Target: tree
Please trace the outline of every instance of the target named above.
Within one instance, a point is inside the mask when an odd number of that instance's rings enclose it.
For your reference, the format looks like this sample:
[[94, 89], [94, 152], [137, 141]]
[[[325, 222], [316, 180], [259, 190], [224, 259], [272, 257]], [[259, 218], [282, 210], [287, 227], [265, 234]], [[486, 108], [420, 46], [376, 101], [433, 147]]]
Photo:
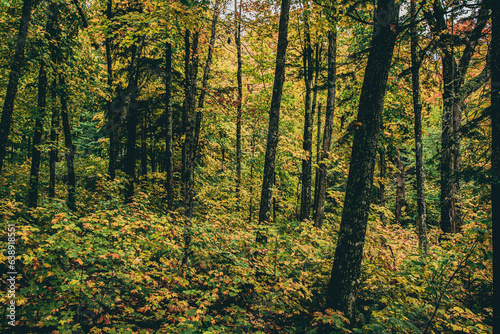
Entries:
[[23, 4], [22, 11], [18, 33], [13, 60], [9, 76], [9, 79], [0, 122], [0, 174], [1, 176], [6, 151], [7, 143], [12, 123], [12, 117], [14, 108], [14, 104], [18, 88], [19, 79], [21, 75], [21, 71], [24, 65], [24, 52], [28, 31], [32, 6], [35, 0], [25, 0]]
[[423, 13], [434, 35], [438, 37], [438, 47], [441, 53], [443, 85], [443, 102], [441, 148], [441, 192], [440, 196], [441, 216], [441, 229], [445, 232], [458, 232], [461, 226], [460, 205], [460, 183], [461, 155], [460, 149], [461, 136], [460, 132], [462, 113], [462, 103], [468, 95], [463, 94], [462, 87], [465, 81], [467, 71], [488, 19], [486, 6], [481, 2], [478, 12], [472, 12], [473, 16], [468, 18], [469, 20], [478, 19], [473, 29], [459, 42], [463, 44], [463, 50], [457, 63], [454, 49], [457, 41], [454, 30], [455, 24], [455, 7], [445, 8], [438, 2], [433, 2], [432, 14], [429, 10]]
[[[111, 100], [107, 105], [107, 114], [109, 126], [109, 134], [110, 140], [109, 149], [108, 172], [110, 179], [114, 180], [116, 173], [116, 167], [118, 155], [120, 122], [118, 108], [114, 108]], [[110, 93], [113, 94], [113, 71], [112, 48], [111, 40], [110, 36], [106, 35], [105, 44], [107, 74], [107, 82]], [[112, 7], [112, 0], [107, 0], [106, 15], [107, 20], [111, 20], [113, 18]]]
[[[493, 239], [492, 243], [493, 247], [493, 286], [497, 283], [500, 276], [500, 255], [498, 243], [500, 239], [500, 142], [500, 9], [498, 4], [490, 0], [490, 4], [492, 11], [492, 29], [491, 52], [491, 123], [492, 127], [491, 132], [492, 139], [491, 154], [491, 168], [492, 172], [491, 179], [491, 197], [492, 217]], [[498, 290], [494, 290], [493, 301], [493, 328], [500, 329], [500, 318], [499, 314], [500, 306], [500, 299], [498, 294]]]
[[[285, 60], [288, 41], [288, 26], [289, 18], [290, 0], [282, 0], [278, 34], [278, 42], [276, 58], [276, 64], [271, 105], [269, 116], [269, 121], [265, 159], [259, 214], [259, 222], [264, 223], [269, 221], [271, 213], [272, 197], [274, 182], [276, 152], [279, 136], [279, 124], [280, 110], [283, 86], [285, 78]], [[266, 242], [265, 235], [257, 234], [257, 242]]]
[[401, 224], [402, 212], [403, 208], [406, 207], [406, 194], [405, 187], [406, 185], [405, 168], [400, 155], [400, 151], [398, 148], [396, 155], [396, 166], [398, 170], [396, 177], [397, 186], [396, 191], [396, 198], [395, 217], [396, 223]]
[[173, 133], [173, 122], [172, 99], [172, 47], [171, 43], [167, 41], [165, 44], [166, 49], [165, 52], [165, 160], [166, 180], [167, 202], [167, 206], [169, 210], [173, 210], [174, 199], [173, 178], [173, 153], [172, 149]]
[[129, 75], [125, 98], [123, 105], [122, 114], [125, 115], [127, 135], [127, 150], [125, 160], [124, 172], [126, 173], [129, 179], [126, 186], [125, 193], [125, 198], [126, 202], [131, 202], [134, 194], [135, 171], [136, 159], [136, 135], [138, 116], [137, 100], [139, 71], [139, 62], [143, 46], [144, 39], [142, 36], [138, 38], [137, 44], [133, 44], [131, 48], [131, 58], [128, 75]]
[[182, 177], [184, 200], [184, 214], [187, 219], [192, 218], [193, 209], [194, 187], [194, 177], [195, 145], [195, 131], [194, 114], [196, 107], [196, 82], [198, 71], [199, 58], [198, 51], [198, 45], [199, 33], [197, 30], [193, 35], [193, 42], [190, 48], [190, 31], [186, 30], [185, 38], [186, 58], [185, 79], [186, 81], [184, 121], [184, 127], [185, 138], [183, 146], [182, 165]]
[[371, 45], [359, 102], [357, 121], [359, 127], [355, 130], [351, 156], [350, 166], [339, 234], [330, 281], [328, 285], [326, 296], [326, 307], [342, 311], [351, 319], [354, 314], [354, 305], [358, 285], [370, 204], [377, 145], [381, 123], [386, 86], [398, 29], [397, 22], [399, 7], [393, 0], [384, 0], [379, 2], [376, 10], [375, 27], [371, 41]]
[[42, 141], [43, 123], [43, 119], [45, 115], [46, 103], [47, 79], [47, 74], [45, 62], [41, 59], [38, 80], [38, 103], [35, 121], [33, 140], [32, 159], [31, 163], [30, 178], [28, 197], [28, 208], [36, 208], [38, 202], [39, 180], [40, 157], [41, 159], [40, 146]]
[[316, 191], [315, 198], [317, 197], [315, 211], [315, 227], [321, 227], [324, 219], [324, 209], [326, 194], [327, 166], [325, 161], [328, 157], [330, 149], [333, 131], [333, 121], [335, 109], [336, 60], [337, 48], [337, 36], [335, 24], [328, 32], [328, 65], [327, 88], [327, 102], [323, 141], [323, 145], [321, 151], [318, 173], [316, 177], [318, 186]]
[[312, 49], [309, 22], [309, 12], [310, 10], [307, 5], [304, 9], [304, 29], [305, 39], [303, 51], [303, 62], [305, 90], [304, 119], [303, 142], [303, 149], [306, 155], [302, 160], [302, 180], [301, 202], [300, 219], [305, 220], [310, 219], [311, 203], [311, 190], [312, 168], [312, 143], [313, 121], [313, 110], [311, 110], [311, 84], [313, 76]]
[[[39, 182], [39, 173], [41, 156], [40, 147], [42, 143], [43, 122], [46, 112], [47, 75], [47, 66], [41, 54], [38, 82], [38, 104], [35, 119], [35, 123], [33, 139], [32, 159], [31, 164], [29, 189], [28, 194], [28, 208], [36, 208], [38, 204]], [[50, 51], [53, 55], [55, 51], [52, 39], [55, 37], [54, 26], [59, 10], [58, 4], [52, 2], [49, 7], [49, 13], [46, 28], [46, 36], [49, 41]]]
[[420, 84], [418, 52], [418, 42], [416, 10], [415, 0], [411, 0], [411, 23], [410, 31], [411, 37], [411, 57], [413, 106], [415, 117], [414, 125], [415, 141], [415, 154], [417, 201], [417, 223], [419, 243], [419, 249], [426, 255], [427, 249], [426, 221], [425, 184], [425, 175], [423, 157], [422, 124], [422, 107], [420, 95]]
[[63, 125], [64, 141], [66, 150], [65, 155], [68, 177], [68, 190], [67, 205], [70, 210], [76, 210], [76, 185], [74, 163], [75, 151], [75, 147], [72, 140], [71, 133], [71, 129], [69, 117], [68, 113], [67, 92], [68, 87], [67, 87], [63, 73], [59, 73], [58, 81], [60, 84], [62, 92], [60, 96], [61, 106], [61, 116]]
[[241, 164], [242, 154], [241, 139], [242, 117], [242, 100], [243, 96], [242, 89], [242, 67], [241, 44], [241, 9], [242, 1], [240, 0], [239, 10], [237, 4], [237, 0], [235, 0], [235, 40], [237, 52], [237, 75], [238, 97], [237, 106], [236, 129], [236, 193], [238, 197], [240, 196], [241, 176]]
[[195, 136], [194, 143], [195, 151], [194, 153], [195, 159], [197, 158], [199, 149], [199, 140], [201, 128], [201, 124], [203, 116], [203, 111], [205, 98], [208, 87], [208, 80], [213, 57], [213, 53], [215, 46], [217, 27], [220, 11], [220, 4], [216, 1], [214, 5], [209, 46], [207, 56], [206, 62], [204, 68], [202, 82], [202, 88], [200, 92], [198, 103], [198, 110], [196, 114], [195, 127]]

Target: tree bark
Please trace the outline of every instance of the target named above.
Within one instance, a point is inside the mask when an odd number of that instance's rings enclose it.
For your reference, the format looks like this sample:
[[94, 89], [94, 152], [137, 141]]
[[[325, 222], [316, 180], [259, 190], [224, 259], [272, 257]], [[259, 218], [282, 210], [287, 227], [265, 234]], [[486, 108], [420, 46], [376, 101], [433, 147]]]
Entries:
[[[491, 193], [493, 241], [492, 240], [493, 250], [493, 286], [498, 286], [498, 282], [500, 275], [500, 254], [499, 250], [500, 232], [500, 8], [498, 4], [491, 1], [492, 17], [491, 64], [491, 105], [492, 143], [491, 168], [492, 172], [491, 179]], [[500, 329], [500, 299], [497, 288], [495, 289], [493, 298], [494, 302], [493, 309], [493, 328]]]
[[138, 45], [134, 44], [131, 49], [132, 53], [131, 60], [129, 67], [129, 76], [127, 89], [123, 109], [123, 114], [126, 115], [127, 145], [127, 150], [125, 158], [124, 172], [128, 175], [128, 181], [125, 188], [125, 199], [126, 203], [131, 203], [134, 193], [135, 172], [136, 158], [136, 139], [137, 135], [136, 130], [138, 118], [137, 101], [139, 69], [139, 60], [142, 52], [143, 42], [143, 37], [139, 37]]
[[398, 172], [396, 176], [397, 181], [396, 196], [395, 219], [397, 224], [402, 224], [401, 217], [402, 219], [402, 211], [405, 206], [406, 208], [405, 189], [406, 181], [405, 174], [404, 165], [401, 159], [399, 149], [397, 150], [396, 165]]
[[361, 264], [369, 212], [378, 138], [381, 125], [383, 107], [387, 81], [397, 34], [397, 23], [399, 7], [393, 0], [383, 0], [378, 3], [375, 27], [372, 37], [370, 50], [360, 97], [357, 120], [359, 127], [355, 131], [344, 205], [330, 282], [327, 289], [326, 302], [326, 307], [342, 311], [346, 316], [352, 319], [354, 315], [356, 294], [359, 283]]
[[202, 85], [202, 90], [201, 90], [198, 102], [198, 110], [196, 114], [195, 127], [195, 140], [194, 157], [196, 161], [199, 151], [199, 140], [201, 128], [201, 124], [203, 119], [203, 113], [204, 101], [208, 85], [209, 74], [213, 56], [213, 51], [215, 46], [216, 36], [216, 29], [218, 21], [220, 10], [219, 4], [217, 0], [214, 6], [214, 10], [211, 29], [211, 35], [210, 39], [208, 52], [203, 74]]
[[144, 112], [141, 133], [141, 176], [146, 176], [147, 174], [147, 145], [148, 127], [147, 120], [148, 116], [146, 112], [145, 114]]
[[[193, 209], [194, 185], [194, 169], [195, 147], [195, 129], [194, 114], [196, 107], [196, 81], [198, 70], [198, 65], [199, 61], [198, 54], [198, 45], [199, 33], [195, 32], [193, 35], [192, 51], [188, 66], [189, 71], [186, 75], [188, 83], [185, 100], [185, 120], [184, 127], [185, 139], [183, 147], [183, 164], [182, 177], [184, 200], [185, 217], [189, 219], [192, 217]], [[189, 44], [188, 42], [185, 47], [188, 48]]]
[[33, 139], [32, 159], [31, 162], [30, 179], [28, 195], [28, 208], [36, 208], [38, 203], [39, 183], [39, 177], [40, 161], [41, 155], [40, 150], [43, 128], [43, 120], [45, 116], [46, 108], [47, 75], [46, 66], [43, 60], [41, 60], [40, 65], [38, 81], [38, 104], [35, 123]]
[[422, 125], [422, 107], [420, 93], [420, 84], [418, 50], [417, 17], [415, 0], [411, 0], [410, 8], [411, 22], [410, 34], [411, 36], [411, 59], [413, 106], [415, 117], [414, 127], [415, 137], [416, 181], [417, 203], [417, 223], [419, 246], [420, 251], [425, 255], [427, 253], [426, 214], [425, 191], [425, 176], [423, 156]]
[[447, 233], [456, 232], [459, 227], [457, 225], [458, 219], [455, 202], [456, 198], [454, 193], [453, 170], [454, 170], [452, 153], [453, 147], [453, 110], [455, 90], [454, 87], [455, 71], [455, 61], [453, 56], [453, 52], [450, 46], [448, 45], [442, 48], [443, 53], [442, 57], [443, 85], [443, 106], [442, 123], [441, 146], [441, 191], [440, 196], [441, 218], [441, 227], [442, 231]]
[[171, 99], [172, 91], [172, 45], [167, 41], [166, 46], [165, 64], [166, 62], [165, 71], [165, 129], [166, 127], [165, 140], [166, 144], [165, 149], [165, 160], [166, 180], [167, 202], [167, 208], [172, 211], [174, 202], [173, 181], [173, 156], [172, 147], [173, 125], [172, 98]]
[[0, 123], [0, 176], [2, 172], [8, 139], [10, 132], [15, 99], [17, 94], [19, 80], [24, 63], [24, 53], [26, 41], [28, 33], [28, 29], [33, 0], [25, 0], [23, 4], [22, 11], [18, 33], [13, 60], [9, 77]]
[[[259, 221], [261, 224], [269, 221], [271, 213], [272, 197], [274, 182], [276, 152], [279, 136], [279, 123], [280, 109], [283, 86], [285, 78], [286, 52], [287, 46], [290, 0], [282, 0], [278, 36], [278, 42], [275, 74], [269, 119], [269, 124], [265, 159], [263, 180], [260, 203], [259, 216]], [[258, 233], [256, 240], [258, 242], [267, 242], [266, 237]]]
[[238, 97], [237, 106], [236, 129], [236, 195], [238, 199], [240, 195], [241, 177], [242, 146], [241, 140], [242, 118], [242, 68], [241, 45], [241, 41], [240, 37], [241, 31], [241, 0], [240, 1], [239, 12], [237, 5], [237, 0], [235, 0], [235, 40], [237, 52], [237, 75]]
[[[116, 176], [116, 171], [120, 141], [119, 133], [120, 129], [119, 109], [115, 107], [111, 100], [107, 105], [107, 108], [110, 140], [109, 153], [108, 173], [111, 180], [114, 180]], [[111, 38], [106, 36], [105, 42], [105, 46], [107, 69], [107, 79], [108, 87], [111, 97], [113, 94], [113, 77], [112, 58], [111, 51], [112, 53]], [[112, 9], [112, 0], [108, 0], [107, 3], [106, 16], [109, 21], [113, 18]]]
[[67, 184], [68, 188], [67, 205], [70, 210], [75, 211], [76, 209], [76, 186], [74, 164], [75, 148], [72, 141], [70, 123], [68, 113], [67, 97], [65, 92], [66, 88], [65, 80], [63, 74], [59, 73], [59, 82], [63, 92], [60, 97], [61, 101], [61, 115], [63, 126], [63, 131], [65, 139], [65, 146], [66, 150], [65, 155], [67, 168], [68, 178], [68, 182]]
[[313, 121], [313, 112], [311, 109], [311, 85], [313, 73], [311, 39], [310, 34], [308, 14], [304, 11], [304, 25], [305, 43], [303, 53], [303, 62], [305, 89], [304, 123], [303, 138], [303, 150], [305, 151], [306, 157], [302, 161], [302, 182], [301, 201], [300, 220], [310, 220], [311, 202], [311, 191], [312, 169], [312, 143]]
[[[41, 58], [38, 81], [38, 106], [36, 116], [33, 139], [32, 157], [30, 175], [30, 181], [28, 195], [28, 208], [36, 208], [38, 203], [39, 185], [39, 175], [41, 155], [40, 148], [43, 130], [43, 123], [46, 112], [47, 75], [46, 63]], [[48, 19], [46, 27], [46, 37], [49, 42], [49, 48], [51, 55], [54, 55], [56, 48], [52, 40], [55, 36], [54, 25], [56, 19], [59, 12], [59, 7], [54, 2], [50, 4], [49, 9]]]
[[327, 181], [327, 166], [325, 161], [328, 157], [330, 149], [333, 129], [333, 123], [335, 107], [336, 71], [336, 58], [337, 48], [336, 44], [337, 40], [336, 28], [335, 26], [328, 32], [328, 65], [327, 88], [327, 106], [326, 110], [323, 143], [321, 151], [319, 166], [317, 177], [317, 201], [315, 209], [315, 221], [314, 225], [319, 228], [322, 227], [324, 216], [324, 208], [326, 195]]

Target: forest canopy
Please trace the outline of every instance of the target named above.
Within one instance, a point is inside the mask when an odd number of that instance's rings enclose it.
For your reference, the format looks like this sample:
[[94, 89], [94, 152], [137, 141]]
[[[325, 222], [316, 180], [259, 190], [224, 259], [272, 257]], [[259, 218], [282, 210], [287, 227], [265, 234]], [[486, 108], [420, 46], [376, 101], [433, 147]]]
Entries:
[[493, 277], [500, 277], [497, 250], [500, 209], [500, 9], [495, 0], [426, 1], [240, 0], [95, 0], [16, 0], [0, 2], [0, 187], [0, 261], [2, 316], [0, 332], [39, 333], [489, 333], [499, 327], [499, 297], [493, 295]]

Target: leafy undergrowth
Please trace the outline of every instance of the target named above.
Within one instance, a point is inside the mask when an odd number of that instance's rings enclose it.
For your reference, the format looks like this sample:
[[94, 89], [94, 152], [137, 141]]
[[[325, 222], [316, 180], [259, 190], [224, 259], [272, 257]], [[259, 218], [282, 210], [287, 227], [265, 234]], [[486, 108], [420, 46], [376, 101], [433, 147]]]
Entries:
[[[323, 309], [325, 291], [332, 263], [338, 223], [331, 223], [320, 231], [309, 224], [291, 221], [277, 222], [264, 228], [231, 215], [205, 213], [188, 223], [175, 213], [156, 214], [146, 193], [140, 193], [133, 204], [123, 205], [118, 195], [122, 185], [119, 180], [113, 183], [98, 179], [95, 191], [77, 213], [69, 213], [61, 201], [44, 202], [37, 210], [26, 212], [23, 204], [6, 199], [0, 200], [1, 229], [6, 232], [8, 224], [16, 223], [17, 331], [28, 333], [233, 333], [422, 333], [431, 320], [428, 333], [491, 333], [492, 301], [491, 237], [485, 225], [478, 222], [468, 224], [462, 233], [440, 241], [438, 230], [429, 231], [429, 256], [424, 259], [418, 254], [415, 231], [392, 225], [384, 226], [376, 219], [370, 223], [365, 250], [356, 319], [351, 322], [338, 312]], [[259, 246], [254, 242], [257, 231], [267, 235], [267, 244]], [[7, 256], [3, 253], [0, 257], [1, 272], [6, 274]], [[4, 288], [0, 293], [2, 304], [9, 300]]]

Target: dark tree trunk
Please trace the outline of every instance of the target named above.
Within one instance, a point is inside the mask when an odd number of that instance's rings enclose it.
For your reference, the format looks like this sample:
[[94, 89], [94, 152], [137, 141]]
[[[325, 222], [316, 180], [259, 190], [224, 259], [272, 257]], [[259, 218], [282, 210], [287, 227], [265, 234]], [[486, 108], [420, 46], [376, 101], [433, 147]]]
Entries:
[[328, 65], [327, 88], [327, 105], [326, 110], [323, 143], [321, 151], [319, 166], [317, 177], [317, 198], [315, 210], [315, 221], [314, 225], [318, 228], [322, 226], [324, 217], [324, 208], [326, 195], [327, 181], [327, 166], [325, 161], [328, 157], [330, 149], [333, 129], [333, 123], [335, 107], [335, 95], [336, 73], [336, 56], [337, 50], [336, 45], [337, 37], [335, 28], [334, 28], [328, 32]]
[[[434, 2], [432, 16], [429, 11], [425, 14], [435, 35], [440, 36], [439, 45], [442, 56], [443, 86], [442, 140], [441, 147], [441, 193], [440, 197], [441, 211], [441, 229], [447, 233], [454, 233], [459, 231], [461, 226], [460, 204], [460, 179], [461, 157], [460, 153], [461, 99], [459, 95], [464, 82], [466, 72], [488, 19], [486, 6], [482, 3], [478, 13], [476, 25], [468, 36], [458, 65], [455, 60], [453, 47], [454, 39], [453, 34], [441, 34], [448, 28], [447, 15], [439, 2]], [[452, 22], [454, 15], [452, 7], [451, 20]]]
[[311, 109], [311, 84], [313, 77], [312, 52], [308, 16], [305, 11], [304, 17], [305, 43], [303, 53], [303, 66], [304, 70], [305, 94], [304, 119], [303, 144], [303, 149], [305, 152], [306, 156], [302, 161], [302, 182], [301, 201], [300, 220], [310, 220], [311, 204], [311, 191], [312, 169], [312, 144], [313, 122], [313, 112]]
[[49, 158], [49, 187], [48, 194], [49, 198], [54, 198], [55, 194], [56, 164], [58, 151], [57, 148], [57, 143], [58, 139], [57, 132], [59, 122], [57, 108], [56, 100], [57, 96], [56, 91], [57, 83], [56, 78], [54, 78], [51, 89], [51, 101], [52, 105], [51, 107], [52, 111], [51, 120], [50, 145]]
[[[263, 180], [260, 203], [259, 216], [259, 222], [264, 223], [269, 221], [271, 213], [272, 197], [274, 182], [276, 152], [279, 136], [279, 117], [283, 86], [285, 78], [285, 60], [287, 45], [290, 0], [282, 0], [279, 27], [275, 74], [269, 119], [269, 124], [265, 159]], [[256, 242], [265, 242], [268, 240], [258, 232]]]
[[12, 118], [14, 106], [14, 102], [17, 94], [19, 80], [24, 63], [24, 50], [27, 37], [31, 11], [33, 0], [25, 0], [23, 4], [18, 34], [15, 49], [14, 56], [9, 77], [0, 123], [0, 175], [1, 175], [10, 131], [12, 123]]
[[252, 221], [253, 215], [253, 198], [254, 200], [253, 191], [253, 184], [255, 156], [255, 129], [256, 128], [252, 127], [252, 137], [250, 145], [251, 145], [251, 156], [250, 177], [250, 186], [249, 191], [250, 195], [249, 208], [249, 223], [253, 222]]
[[61, 101], [61, 115], [63, 126], [63, 131], [65, 139], [65, 146], [66, 150], [65, 155], [67, 167], [68, 179], [68, 190], [67, 205], [70, 210], [75, 211], [76, 209], [76, 199], [75, 195], [76, 191], [76, 186], [74, 164], [75, 148], [72, 142], [71, 131], [70, 123], [68, 113], [67, 97], [65, 92], [67, 88], [65, 82], [65, 80], [62, 74], [59, 74], [59, 81], [62, 91], [63, 91], [60, 97]]
[[[185, 51], [184, 60], [184, 70], [185, 74], [184, 79], [184, 86], [185, 96], [187, 97], [189, 93], [190, 87], [190, 80], [189, 76], [190, 72], [190, 66], [191, 48], [190, 43], [191, 35], [191, 31], [188, 29], [186, 29], [184, 36]], [[186, 100], [184, 100], [183, 108], [182, 121], [182, 130], [184, 134], [186, 127], [186, 118], [188, 110], [188, 106], [186, 104]], [[184, 156], [183, 159], [184, 161]]]
[[[315, 67], [315, 74], [313, 90], [313, 96], [311, 108], [312, 113], [314, 113], [316, 109], [317, 103], [318, 84], [319, 72], [320, 72], [319, 65], [320, 65], [322, 48], [319, 43], [316, 44]], [[316, 157], [316, 163], [319, 163], [320, 159], [320, 155], [321, 147], [320, 149], [321, 141], [321, 103], [319, 103], [317, 111], [317, 127], [316, 148], [317, 152]], [[315, 194], [317, 189], [315, 185]], [[314, 209], [316, 206], [314, 204]]]
[[456, 232], [459, 226], [457, 226], [458, 218], [456, 210], [453, 177], [453, 156], [452, 152], [453, 148], [453, 115], [454, 95], [455, 61], [453, 55], [453, 51], [450, 46], [446, 46], [442, 49], [443, 53], [442, 57], [443, 79], [443, 106], [442, 123], [441, 146], [441, 191], [440, 195], [441, 217], [441, 227], [442, 231], [447, 233], [452, 232]]
[[198, 64], [199, 60], [197, 51], [199, 34], [197, 31], [193, 35], [192, 51], [188, 67], [189, 71], [186, 75], [188, 82], [188, 88], [185, 99], [185, 120], [184, 125], [185, 139], [183, 147], [183, 164], [182, 177], [184, 200], [184, 206], [185, 210], [184, 214], [188, 219], [192, 217], [193, 209], [194, 185], [194, 169], [195, 147], [195, 128], [194, 115], [196, 107], [196, 81], [198, 70]]
[[[319, 43], [316, 43], [315, 50], [315, 73], [311, 111], [313, 113], [315, 112], [317, 103], [317, 98], [319, 71], [319, 67], [321, 55], [322, 48]], [[318, 164], [320, 160], [321, 156], [320, 152], [321, 150], [320, 146], [321, 144], [321, 104], [318, 105], [317, 119], [316, 152], [316, 163]], [[318, 174], [320, 170], [316, 169], [315, 178], [314, 194], [313, 213], [313, 220], [316, 216], [316, 211], [318, 199]]]
[[201, 90], [198, 102], [198, 110], [196, 114], [195, 127], [194, 158], [195, 156], [195, 161], [199, 153], [198, 149], [199, 147], [199, 140], [203, 115], [204, 101], [208, 85], [208, 81], [213, 54], [214, 47], [215, 47], [216, 34], [217, 20], [218, 22], [220, 7], [217, 1], [214, 6], [214, 12], [212, 22], [211, 31], [211, 35], [210, 39], [208, 52], [203, 74], [202, 85], [202, 90]]
[[147, 120], [148, 116], [146, 112], [145, 114], [144, 112], [141, 133], [141, 176], [146, 176], [147, 174], [147, 145], [148, 127]]
[[241, 33], [241, 0], [240, 1], [239, 13], [237, 16], [238, 11], [237, 4], [237, 0], [235, 0], [235, 40], [237, 51], [237, 75], [238, 97], [237, 107], [236, 128], [236, 195], [239, 199], [240, 194], [241, 176], [241, 171], [242, 149], [241, 140], [242, 118], [242, 68], [241, 45], [240, 35]]
[[415, 148], [416, 170], [417, 213], [417, 224], [419, 244], [419, 248], [425, 255], [427, 252], [426, 218], [425, 187], [425, 176], [423, 156], [422, 125], [422, 107], [420, 95], [420, 84], [418, 52], [418, 42], [416, 9], [415, 0], [411, 0], [411, 33], [411, 54], [412, 76], [413, 107], [415, 115], [414, 131], [415, 133]]
[[396, 165], [398, 172], [396, 175], [397, 185], [396, 192], [396, 196], [395, 219], [397, 224], [403, 224], [401, 220], [402, 216], [403, 208], [406, 207], [405, 190], [406, 182], [404, 165], [401, 159], [400, 152], [398, 148], [396, 160]]
[[[380, 157], [379, 161], [380, 167], [380, 177], [381, 181], [379, 183], [379, 206], [381, 207], [385, 207], [385, 181], [387, 173], [386, 170], [386, 160], [385, 153], [382, 149], [379, 153], [379, 157]], [[383, 224], [384, 226], [386, 223], [386, 218], [385, 214], [382, 210], [380, 213], [380, 217]]]
[[153, 134], [152, 143], [150, 146], [150, 153], [151, 165], [151, 169], [152, 173], [156, 173], [157, 171], [156, 155], [157, 151], [156, 145], [157, 137], [155, 131], [156, 130], [153, 130]]
[[[120, 143], [120, 139], [119, 135], [120, 129], [119, 109], [110, 101], [107, 106], [108, 128], [110, 138], [109, 155], [108, 173], [111, 180], [114, 180], [116, 175], [116, 168]], [[111, 48], [111, 38], [106, 36], [105, 45], [107, 69], [107, 79], [108, 87], [111, 97], [113, 94], [113, 74]], [[106, 16], [109, 21], [113, 18], [112, 9], [112, 0], [108, 0], [107, 3]]]
[[[317, 165], [320, 161], [321, 157], [321, 129], [322, 125], [321, 112], [321, 103], [318, 104], [317, 113], [317, 136], [316, 146], [317, 152], [316, 161]], [[315, 194], [316, 194], [317, 189], [317, 185], [316, 184], [315, 189], [316, 189]], [[317, 204], [313, 205], [316, 209], [317, 205]], [[317, 173], [316, 172], [316, 176], [319, 174]], [[316, 181], [317, 180], [319, 179], [316, 177]]]
[[165, 158], [164, 167], [166, 174], [167, 206], [169, 210], [173, 210], [174, 199], [173, 184], [173, 155], [172, 148], [173, 122], [172, 101], [171, 97], [172, 93], [172, 48], [171, 44], [167, 42], [166, 45], [166, 53], [165, 60], [166, 64], [165, 73], [165, 87], [166, 91], [165, 98], [165, 126], [166, 130], [165, 139], [166, 144], [165, 147]]
[[[397, 22], [399, 7], [393, 0], [381, 0], [378, 4], [374, 30], [360, 98], [357, 120], [361, 126], [355, 131], [344, 205], [330, 282], [328, 286], [326, 297], [326, 307], [342, 311], [348, 317], [352, 319], [354, 315], [356, 294], [359, 285], [360, 271], [369, 212], [378, 138], [381, 125], [383, 107], [387, 81], [397, 34]], [[381, 15], [382, 11], [387, 15]]]
[[43, 128], [43, 120], [45, 116], [46, 108], [47, 75], [46, 66], [43, 60], [40, 63], [38, 82], [38, 105], [34, 130], [33, 141], [32, 157], [30, 175], [30, 179], [28, 197], [28, 208], [36, 208], [38, 203], [39, 183], [39, 174], [41, 153], [40, 150]]
[[126, 115], [127, 145], [127, 150], [125, 160], [124, 171], [127, 175], [129, 180], [126, 185], [125, 192], [125, 202], [131, 203], [134, 193], [135, 170], [136, 160], [136, 139], [137, 135], [136, 130], [138, 118], [137, 102], [139, 69], [139, 61], [142, 51], [143, 41], [143, 37], [140, 37], [138, 42], [132, 46], [132, 50], [131, 62], [129, 66], [129, 77], [125, 100], [124, 103], [123, 114]]
[[[493, 286], [498, 286], [500, 274], [500, 250], [499, 246], [500, 238], [500, 145], [500, 7], [491, 0], [492, 14], [492, 29], [491, 52], [491, 112], [492, 134], [492, 145], [491, 168], [492, 172], [491, 179], [492, 218], [493, 240], [493, 277], [494, 281]], [[493, 319], [493, 328], [500, 329], [500, 297], [497, 289], [494, 289]]]

